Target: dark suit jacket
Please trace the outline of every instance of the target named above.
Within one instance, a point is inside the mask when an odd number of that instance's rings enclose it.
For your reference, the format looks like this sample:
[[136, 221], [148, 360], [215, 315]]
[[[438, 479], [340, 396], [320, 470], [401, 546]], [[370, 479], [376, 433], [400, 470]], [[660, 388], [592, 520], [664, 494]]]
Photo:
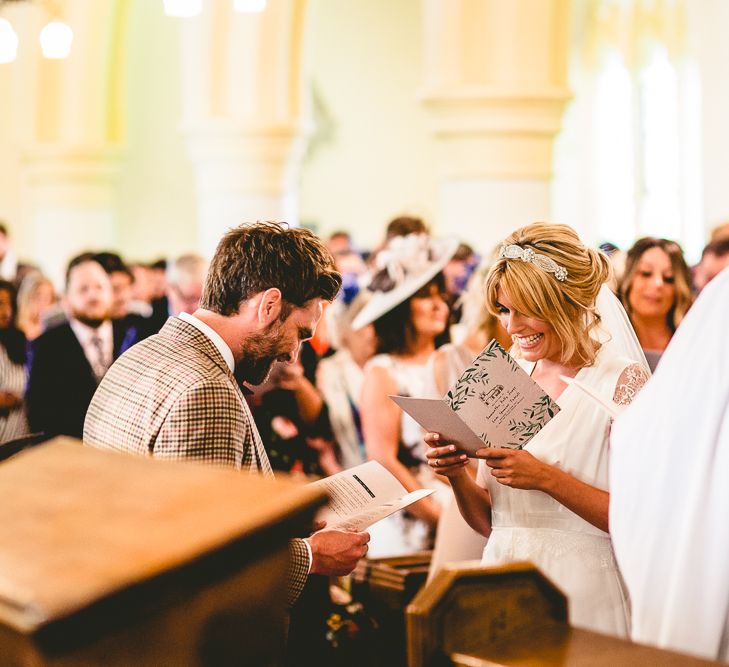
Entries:
[[[27, 412], [31, 430], [35, 432], [44, 432], [48, 435], [66, 435], [82, 438], [85, 414], [98, 385], [90, 365], [87, 360], [81, 345], [68, 322], [43, 333], [31, 345], [29, 382], [26, 394]], [[128, 344], [125, 338], [128, 328], [123, 321], [113, 323], [114, 339], [114, 360], [119, 356], [123, 344]]]

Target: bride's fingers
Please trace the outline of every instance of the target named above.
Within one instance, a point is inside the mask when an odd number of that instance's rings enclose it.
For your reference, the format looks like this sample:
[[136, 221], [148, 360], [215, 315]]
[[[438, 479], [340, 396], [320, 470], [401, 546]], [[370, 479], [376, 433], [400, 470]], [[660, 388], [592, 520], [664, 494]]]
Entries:
[[436, 458], [448, 455], [453, 453], [456, 449], [454, 445], [449, 445], [441, 447], [433, 447], [426, 452], [426, 457], [429, 459]]
[[462, 465], [466, 463], [468, 458], [465, 454], [458, 455], [446, 456], [429, 459], [429, 465], [434, 468], [445, 468], [451, 466]]

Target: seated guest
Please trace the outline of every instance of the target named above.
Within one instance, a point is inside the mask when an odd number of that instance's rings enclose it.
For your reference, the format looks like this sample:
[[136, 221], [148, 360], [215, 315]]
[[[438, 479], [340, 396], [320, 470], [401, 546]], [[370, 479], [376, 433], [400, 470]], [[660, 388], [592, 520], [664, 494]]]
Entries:
[[165, 296], [153, 303], [153, 327], [156, 332], [162, 327], [170, 316], [176, 316], [182, 313], [192, 313], [198, 308], [203, 289], [207, 266], [207, 261], [199, 255], [193, 254], [186, 254], [166, 263]]
[[711, 242], [705, 246], [700, 263], [695, 267], [694, 276], [694, 287], [697, 293], [699, 292], [726, 267], [729, 266], [729, 238], [724, 238]]
[[26, 360], [26, 340], [24, 334], [15, 326], [15, 289], [11, 282], [0, 280], [0, 444], [27, 435], [28, 429], [23, 400], [26, 386], [26, 373], [24, 364]]
[[660, 357], [692, 303], [690, 272], [678, 244], [670, 240], [646, 237], [637, 241], [627, 253], [624, 275], [619, 288], [619, 294], [640, 342], [651, 369], [655, 370]]
[[350, 305], [341, 310], [335, 324], [340, 346], [335, 354], [320, 361], [317, 369], [316, 384], [327, 407], [328, 416], [336, 447], [339, 460], [344, 470], [364, 462], [366, 458], [360, 418], [360, 399], [364, 377], [364, 369], [366, 362], [375, 354], [376, 340], [373, 324], [369, 324], [356, 331], [352, 331], [352, 322], [368, 301], [369, 295], [365, 292], [361, 292]]
[[729, 469], [729, 350], [725, 336], [729, 325], [729, 271], [724, 271], [703, 290], [666, 350], [656, 373], [627, 411], [616, 420], [611, 433], [611, 488], [610, 525], [616, 557], [632, 601], [632, 640], [713, 660], [729, 662]]
[[121, 324], [125, 330], [125, 336], [119, 351], [119, 355], [136, 343], [154, 333], [152, 321], [138, 312], [132, 311], [132, 287], [134, 280], [134, 276], [119, 254], [107, 251], [95, 253], [94, 258], [104, 268], [110, 279], [112, 290], [112, 302], [110, 314], [112, 320]]
[[28, 342], [36, 339], [43, 331], [44, 318], [56, 302], [56, 297], [52, 282], [40, 272], [33, 272], [26, 275], [19, 287], [17, 299], [17, 326], [24, 334]]
[[107, 274], [91, 253], [85, 253], [73, 259], [68, 266], [64, 301], [68, 321], [44, 333], [31, 344], [31, 363], [26, 400], [30, 426], [33, 431], [42, 431], [49, 435], [66, 435], [81, 438], [85, 414], [98, 384], [113, 361], [119, 354], [126, 332], [123, 323], [111, 321], [112, 288]]
[[[449, 313], [444, 294], [443, 268], [457, 250], [458, 242], [452, 239], [432, 241], [424, 233], [393, 238], [377, 257], [380, 268], [368, 286], [373, 295], [351, 325], [355, 331], [373, 322], [377, 338], [377, 353], [366, 365], [360, 405], [363, 434], [367, 457], [378, 461], [394, 475], [409, 492], [429, 486], [442, 496], [447, 492], [447, 486], [438, 480], [428, 467], [420, 427], [388, 397], [393, 394], [424, 397], [430, 373], [429, 359], [436, 347], [436, 338], [447, 331]], [[440, 514], [440, 503], [431, 496], [409, 507], [407, 513], [396, 513], [372, 527], [371, 554], [377, 556], [406, 554], [432, 547], [432, 536]]]
[[531, 561], [568, 596], [570, 624], [602, 633], [625, 637], [629, 631], [629, 601], [613, 556], [608, 527], [608, 439], [610, 420], [608, 414], [575, 386], [564, 383], [562, 376], [576, 377], [615, 403], [629, 404], [648, 376], [643, 353], [619, 303], [607, 285], [612, 270], [607, 256], [582, 244], [573, 229], [563, 225], [536, 223], [519, 229], [506, 238], [485, 282], [486, 303], [515, 342], [511, 352], [520, 365], [562, 410], [521, 449], [491, 447], [478, 450], [479, 468], [476, 481], [467, 472], [468, 457], [434, 434], [428, 434], [428, 458], [433, 470], [449, 478], [461, 512], [472, 528], [488, 538], [482, 561], [483, 565], [499, 565], [517, 561]]

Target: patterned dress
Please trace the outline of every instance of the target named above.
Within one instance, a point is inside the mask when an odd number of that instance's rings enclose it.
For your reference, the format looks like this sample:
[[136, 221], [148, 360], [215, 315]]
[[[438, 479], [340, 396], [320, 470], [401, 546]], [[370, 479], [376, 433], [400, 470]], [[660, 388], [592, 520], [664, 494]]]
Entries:
[[[19, 397], [24, 397], [27, 381], [26, 370], [22, 364], [13, 363], [8, 356], [5, 347], [0, 344], [0, 391], [10, 392]], [[27, 435], [29, 431], [24, 405], [22, 404], [14, 408], [4, 411], [0, 411], [0, 444]]]

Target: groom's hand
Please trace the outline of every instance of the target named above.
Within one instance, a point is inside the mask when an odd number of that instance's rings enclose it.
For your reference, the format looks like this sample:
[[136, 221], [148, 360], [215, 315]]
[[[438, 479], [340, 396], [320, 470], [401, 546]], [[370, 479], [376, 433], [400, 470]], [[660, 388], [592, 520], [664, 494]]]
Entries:
[[312, 548], [312, 563], [310, 573], [331, 576], [343, 576], [349, 574], [354, 568], [359, 560], [366, 555], [370, 536], [368, 532], [355, 532], [333, 530], [316, 531], [307, 540]]

